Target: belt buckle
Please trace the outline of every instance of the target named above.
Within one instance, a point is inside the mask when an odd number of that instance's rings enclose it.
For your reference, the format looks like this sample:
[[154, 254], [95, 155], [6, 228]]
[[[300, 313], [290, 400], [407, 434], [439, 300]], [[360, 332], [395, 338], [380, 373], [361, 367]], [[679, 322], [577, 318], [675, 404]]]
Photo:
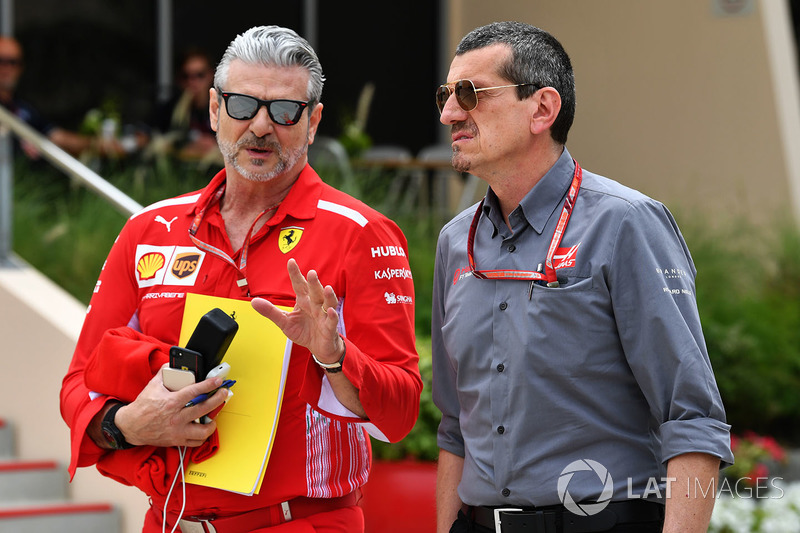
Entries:
[[494, 515], [495, 533], [502, 533], [502, 529], [501, 522], [500, 513], [505, 512], [523, 512], [523, 508], [495, 508], [493, 511]]

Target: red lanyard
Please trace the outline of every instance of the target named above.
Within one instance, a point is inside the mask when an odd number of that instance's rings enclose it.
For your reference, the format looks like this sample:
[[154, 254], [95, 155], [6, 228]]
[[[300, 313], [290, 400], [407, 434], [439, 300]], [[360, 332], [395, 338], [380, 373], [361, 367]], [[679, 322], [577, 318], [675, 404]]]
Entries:
[[485, 198], [481, 200], [472, 221], [469, 231], [467, 245], [468, 264], [474, 277], [481, 279], [503, 279], [541, 281], [545, 281], [549, 287], [559, 287], [556, 271], [553, 265], [553, 258], [560, 244], [576, 201], [582, 180], [582, 169], [574, 159], [575, 168], [574, 176], [571, 184], [555, 230], [550, 243], [546, 257], [544, 273], [524, 270], [477, 270], [475, 266], [474, 253], [474, 242], [477, 228]]
[[221, 259], [235, 268], [240, 276], [236, 284], [249, 295], [248, 283], [246, 276], [247, 259], [250, 240], [254, 229], [257, 223], [263, 216], [277, 206], [272, 206], [259, 214], [254, 221], [248, 231], [242, 247], [239, 263], [238, 265], [229, 255], [222, 250], [198, 239], [195, 235], [205, 214], [207, 207], [215, 203], [218, 203], [225, 191], [226, 185], [224, 182], [216, 192], [214, 198], [197, 214], [189, 231], [190, 238], [197, 247]]

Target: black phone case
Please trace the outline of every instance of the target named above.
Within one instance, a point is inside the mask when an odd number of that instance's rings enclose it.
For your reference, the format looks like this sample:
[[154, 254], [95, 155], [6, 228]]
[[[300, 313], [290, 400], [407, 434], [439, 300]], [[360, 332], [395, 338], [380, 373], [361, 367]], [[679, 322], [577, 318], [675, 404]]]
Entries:
[[171, 346], [169, 353], [169, 359], [170, 367], [178, 369], [191, 371], [195, 376], [195, 381], [202, 381], [198, 377], [199, 372], [203, 369], [202, 355], [196, 351], [178, 346]]
[[239, 325], [235, 320], [219, 308], [215, 308], [201, 317], [185, 348], [201, 354], [200, 364], [196, 373], [197, 381], [202, 381], [208, 372], [220, 364], [238, 329]]

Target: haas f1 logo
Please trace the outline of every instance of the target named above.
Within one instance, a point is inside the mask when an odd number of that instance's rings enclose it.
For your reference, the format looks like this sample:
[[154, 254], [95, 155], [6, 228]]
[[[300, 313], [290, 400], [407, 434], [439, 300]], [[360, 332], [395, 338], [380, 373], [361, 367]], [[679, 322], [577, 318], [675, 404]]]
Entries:
[[578, 249], [581, 243], [579, 243], [569, 248], [558, 248], [553, 256], [553, 265], [555, 269], [567, 268], [574, 267]]

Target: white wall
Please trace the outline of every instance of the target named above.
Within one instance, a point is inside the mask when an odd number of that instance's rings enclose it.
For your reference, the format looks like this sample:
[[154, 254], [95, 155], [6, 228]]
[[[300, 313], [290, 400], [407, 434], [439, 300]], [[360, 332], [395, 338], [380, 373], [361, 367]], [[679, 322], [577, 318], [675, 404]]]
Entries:
[[[66, 469], [69, 462], [69, 430], [59, 414], [59, 391], [76, 343], [85, 312], [84, 306], [40, 274], [32, 269], [0, 268], [0, 338], [2, 342], [0, 356], [4, 378], [0, 393], [0, 417], [8, 420], [15, 426], [18, 458], [29, 460], [56, 460]], [[145, 511], [148, 507], [147, 498], [139, 489], [124, 486], [100, 475], [94, 467], [79, 469], [70, 488], [73, 499], [77, 502], [111, 503], [121, 510], [124, 533], [133, 533], [141, 530]]]
[[795, 47], [786, 0], [744, 0], [741, 13], [727, 14], [719, 7], [725, 0], [672, 0], [666, 3], [647, 0], [496, 0], [488, 4], [479, 0], [451, 0], [451, 47], [470, 29], [497, 20], [519, 20], [544, 28], [560, 40], [571, 57], [576, 76], [578, 110], [568, 146], [573, 156], [587, 169], [611, 177], [663, 201], [674, 210], [706, 212], [718, 222], [741, 216], [757, 222], [773, 222], [776, 216], [798, 214], [800, 135]]

